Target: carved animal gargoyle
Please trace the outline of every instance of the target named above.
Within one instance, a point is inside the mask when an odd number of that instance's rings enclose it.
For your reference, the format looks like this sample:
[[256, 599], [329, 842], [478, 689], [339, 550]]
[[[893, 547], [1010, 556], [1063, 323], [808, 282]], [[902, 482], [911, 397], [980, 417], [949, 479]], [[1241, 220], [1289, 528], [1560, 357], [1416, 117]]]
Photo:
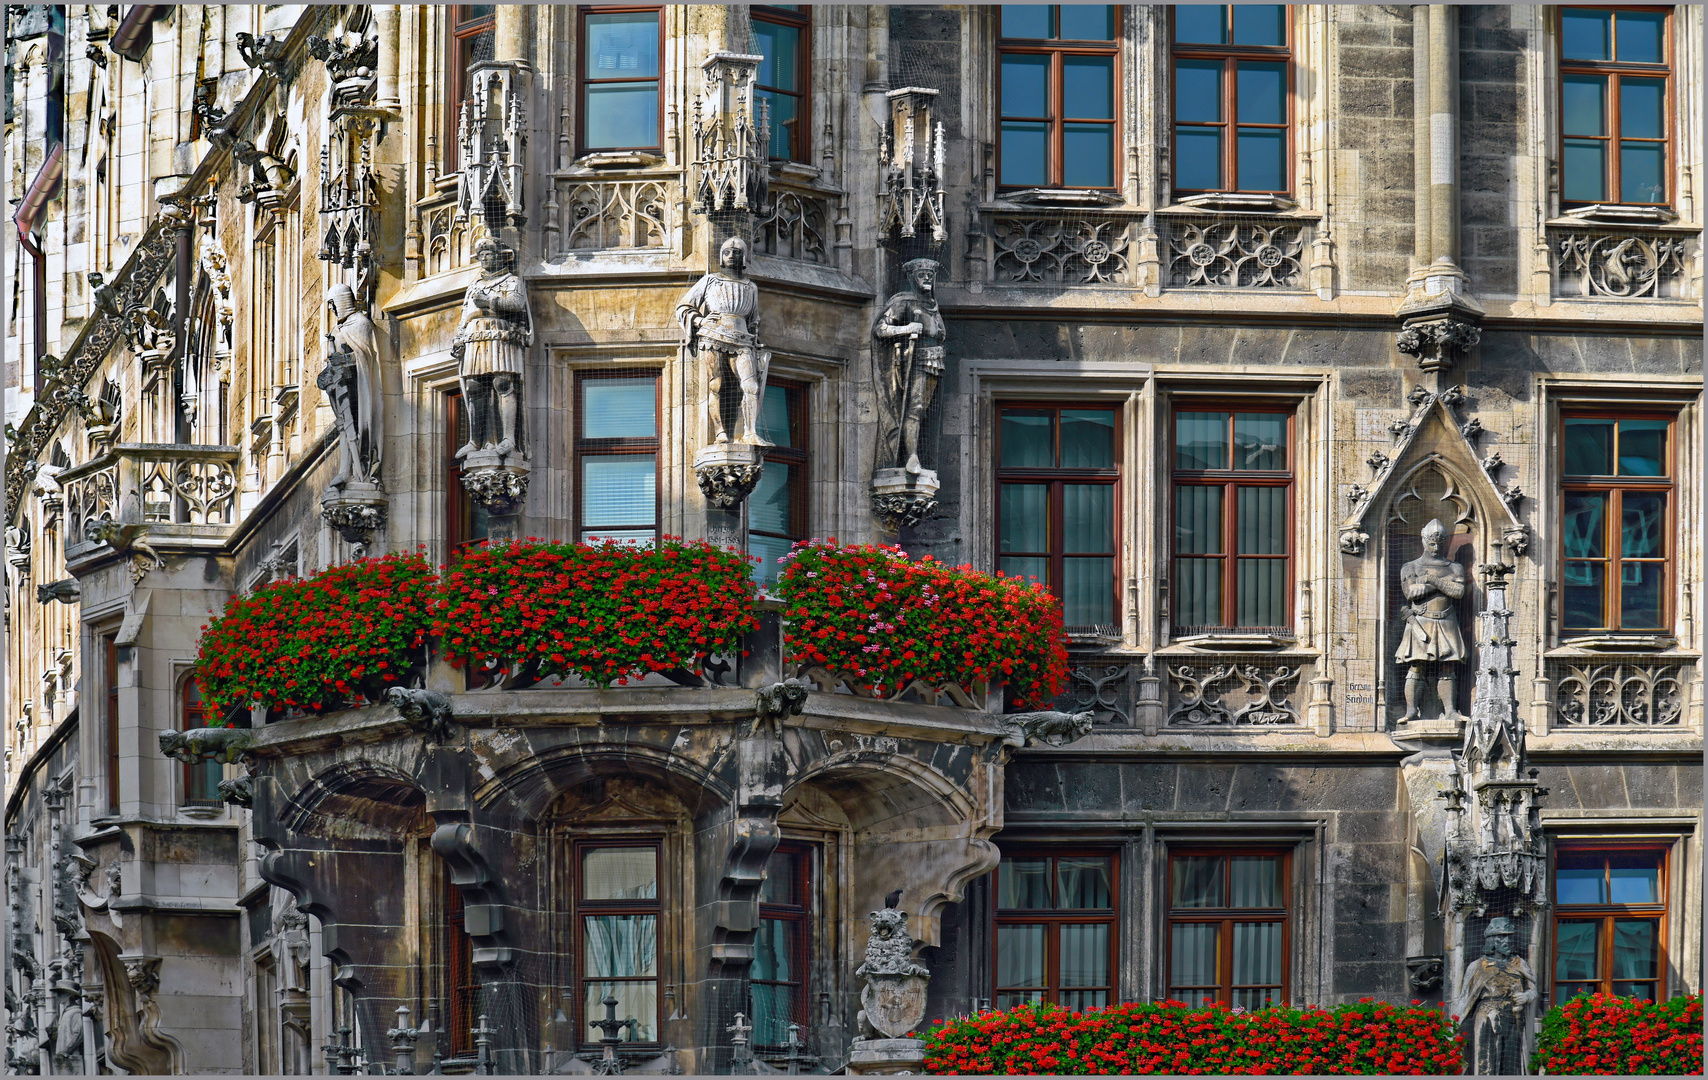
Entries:
[[258, 69], [281, 79], [285, 79], [285, 50], [283, 41], [265, 34], [255, 35], [239, 31], [234, 37], [241, 57], [247, 66]]
[[226, 764], [237, 762], [253, 744], [253, 733], [249, 729], [215, 727], [191, 729], [186, 731], [160, 731], [158, 735], [160, 750], [163, 755], [191, 765], [210, 760]]
[[142, 523], [100, 520], [86, 524], [84, 531], [85, 539], [91, 542], [107, 544], [115, 553], [137, 556], [139, 569], [162, 568], [166, 565], [162, 556], [144, 539], [148, 526]]
[[1059, 747], [1073, 742], [1089, 733], [1093, 724], [1094, 714], [1089, 711], [1069, 713], [1053, 711], [1007, 714], [1000, 718], [1006, 733], [1003, 741], [1010, 746], [1018, 748], [1039, 743]]
[[67, 604], [72, 604], [80, 602], [80, 584], [76, 578], [67, 578], [54, 582], [37, 586], [37, 595], [38, 603], [45, 604], [55, 601]]
[[391, 687], [387, 692], [387, 702], [398, 710], [401, 717], [412, 724], [424, 727], [430, 740], [442, 744], [448, 742], [453, 734], [451, 701], [446, 695], [429, 690], [400, 687]]
[[247, 808], [253, 807], [254, 792], [252, 775], [245, 775], [218, 783], [218, 792], [222, 800], [226, 803]]
[[756, 690], [755, 726], [779, 725], [785, 716], [799, 715], [803, 710], [810, 691], [809, 685], [802, 681], [791, 678]]

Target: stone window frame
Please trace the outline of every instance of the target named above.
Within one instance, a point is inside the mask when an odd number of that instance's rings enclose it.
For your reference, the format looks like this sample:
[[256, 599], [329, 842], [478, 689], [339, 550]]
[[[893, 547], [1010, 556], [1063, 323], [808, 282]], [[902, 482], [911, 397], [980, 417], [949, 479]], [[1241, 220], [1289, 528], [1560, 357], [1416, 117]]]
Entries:
[[[1014, 989], [1041, 989], [1043, 1002], [1057, 1003], [1062, 989], [1060, 971], [1060, 928], [1064, 925], [1107, 925], [1109, 929], [1107, 1004], [1117, 1004], [1122, 992], [1121, 943], [1123, 924], [1122, 847], [1119, 843], [1076, 841], [1044, 844], [1038, 841], [1018, 842], [1002, 849], [999, 864], [986, 875], [990, 900], [989, 973], [991, 999], [994, 1004], [999, 999], [998, 946], [1000, 928], [1005, 925], [1045, 925], [1045, 986]], [[1050, 860], [1052, 891], [1057, 887], [1056, 859], [1079, 856], [1110, 859], [1110, 907], [1105, 909], [1000, 909], [1000, 862], [1016, 858], [1044, 858]]]
[[[1553, 845], [1549, 869], [1552, 904], [1548, 938], [1549, 963], [1546, 984], [1551, 1004], [1563, 1004], [1559, 994], [1558, 939], [1560, 922], [1597, 920], [1602, 924], [1604, 940], [1598, 943], [1598, 991], [1611, 993], [1613, 982], [1640, 982], [1652, 980], [1616, 980], [1611, 970], [1614, 920], [1623, 917], [1634, 919], [1651, 919], [1657, 922], [1655, 995], [1653, 1000], [1663, 1001], [1668, 984], [1668, 938], [1670, 907], [1668, 901], [1673, 863], [1671, 845], [1665, 841], [1628, 839], [1609, 839], [1604, 841], [1584, 840], [1559, 841]], [[1604, 866], [1609, 857], [1622, 853], [1655, 853], [1659, 859], [1658, 901], [1652, 904], [1634, 905], [1604, 904], [1561, 906], [1557, 901], [1558, 863], [1563, 851], [1593, 853], [1601, 856]]]
[[[1217, 122], [1225, 134], [1220, 165], [1225, 183], [1214, 189], [1185, 189], [1193, 195], [1232, 194], [1257, 194], [1290, 197], [1296, 189], [1297, 175], [1294, 146], [1298, 139], [1296, 112], [1298, 77], [1295, 54], [1295, 19], [1293, 5], [1283, 4], [1284, 42], [1281, 46], [1241, 46], [1230, 41], [1224, 44], [1178, 43], [1174, 34], [1178, 13], [1172, 5], [1167, 10], [1166, 21], [1171, 83], [1177, 60], [1208, 60], [1222, 63], [1222, 120]], [[1242, 61], [1280, 63], [1286, 72], [1282, 128], [1286, 142], [1281, 156], [1285, 173], [1282, 186], [1275, 190], [1245, 189], [1238, 186], [1237, 113], [1228, 107], [1237, 105], [1237, 64]], [[1178, 177], [1179, 146], [1174, 115], [1176, 105], [1171, 98], [1163, 103], [1170, 123], [1170, 177]], [[1205, 5], [1230, 9], [1236, 5]]]
[[[1001, 173], [1003, 116], [1000, 85], [1003, 56], [1010, 55], [1043, 55], [1051, 60], [1046, 97], [1055, 103], [1058, 114], [1042, 118], [1049, 128], [1049, 149], [1046, 161], [1047, 181], [1042, 190], [1115, 192], [1121, 188], [1122, 149], [1124, 136], [1122, 119], [1126, 101], [1123, 56], [1127, 52], [1126, 5], [1113, 4], [1114, 36], [1106, 41], [1056, 38], [1002, 38], [1000, 5], [995, 16], [994, 111], [994, 125], [996, 185], [999, 191], [1025, 190], [1029, 185], [1004, 183]], [[1109, 185], [1070, 185], [1065, 182], [1065, 157], [1064, 134], [1066, 125], [1078, 121], [1067, 118], [1063, 69], [1067, 56], [1107, 57], [1113, 60], [1111, 115], [1111, 173]], [[1086, 122], [1102, 123], [1089, 117]], [[1062, 5], [1046, 5], [1056, 9]]]
[[[815, 844], [785, 837], [777, 845], [771, 858], [779, 854], [794, 856], [798, 861], [794, 882], [800, 902], [789, 905], [767, 903], [762, 898], [756, 902], [761, 929], [766, 921], [787, 921], [797, 928], [798, 937], [794, 945], [795, 978], [787, 981], [750, 979], [750, 983], [764, 982], [773, 985], [795, 984], [790, 1007], [791, 1023], [801, 1022], [803, 1029], [810, 1027], [812, 991], [815, 973], [812, 961], [816, 936], [814, 924], [820, 920], [815, 871], [818, 853]], [[752, 1038], [755, 1051], [783, 1051], [785, 1045], [762, 1042], [758, 1008], [750, 1001], [750, 1018], [754, 1027]]]
[[[1281, 999], [1272, 1004], [1285, 1005], [1292, 1001], [1294, 928], [1298, 915], [1295, 891], [1294, 846], [1276, 842], [1222, 843], [1185, 841], [1168, 844], [1161, 857], [1162, 937], [1158, 967], [1165, 996], [1173, 998], [1173, 927], [1178, 923], [1219, 923], [1217, 954], [1218, 972], [1217, 1000], [1232, 1006], [1232, 947], [1224, 947], [1223, 935], [1231, 935], [1233, 925], [1243, 912], [1247, 914], [1243, 921], [1278, 922], [1283, 926], [1282, 944]], [[1173, 905], [1173, 864], [1176, 857], [1219, 856], [1225, 861], [1235, 856], [1278, 856], [1282, 859], [1280, 892], [1283, 900], [1282, 908], [1183, 908], [1178, 915]], [[1224, 869], [1224, 889], [1232, 888], [1230, 877]]]
[[[218, 783], [224, 778], [224, 766], [209, 760], [197, 764], [185, 763], [181, 764], [180, 789], [180, 808], [202, 810], [213, 808], [223, 810], [223, 800], [218, 791]], [[174, 673], [174, 710], [179, 730], [187, 732], [196, 729], [190, 724], [194, 714], [200, 718], [199, 728], [214, 726], [213, 710], [203, 701], [198, 681], [192, 664], [184, 663]], [[199, 793], [195, 775], [199, 769], [212, 785]], [[195, 699], [192, 703], [192, 691]]]
[[[1552, 133], [1555, 159], [1561, 163], [1559, 195], [1561, 207], [1587, 207], [1606, 206], [1651, 207], [1671, 211], [1678, 203], [1678, 188], [1675, 176], [1679, 162], [1678, 145], [1680, 130], [1677, 99], [1677, 11], [1673, 5], [1562, 5], [1552, 10], [1552, 59], [1556, 66], [1553, 90], [1555, 117]], [[1627, 202], [1619, 186], [1621, 142], [1620, 104], [1616, 92], [1619, 79], [1625, 76], [1661, 79], [1665, 85], [1662, 109], [1665, 118], [1663, 172], [1667, 196], [1658, 202]], [[1571, 60], [1564, 57], [1563, 18], [1565, 10], [1643, 11], [1666, 13], [1662, 39], [1665, 57], [1655, 65], [1640, 65], [1616, 60], [1602, 61]], [[1604, 112], [1605, 139], [1610, 151], [1603, 173], [1605, 198], [1601, 200], [1568, 200], [1565, 195], [1564, 134], [1564, 87], [1567, 76], [1588, 75], [1604, 77], [1608, 88]], [[1614, 43], [1617, 39], [1617, 13], [1613, 21]]]
[[[571, 522], [573, 542], [582, 542], [584, 509], [582, 483], [582, 461], [585, 456], [634, 456], [649, 453], [654, 457], [655, 477], [662, 479], [670, 465], [667, 452], [667, 431], [665, 422], [666, 382], [670, 376], [663, 366], [647, 364], [579, 366], [572, 370], [573, 389], [571, 398], [570, 453]], [[654, 381], [654, 433], [651, 439], [632, 437], [604, 440], [588, 440], [583, 437], [582, 387], [589, 380], [651, 377]], [[670, 531], [665, 526], [665, 485], [656, 479], [653, 515], [654, 540]]]

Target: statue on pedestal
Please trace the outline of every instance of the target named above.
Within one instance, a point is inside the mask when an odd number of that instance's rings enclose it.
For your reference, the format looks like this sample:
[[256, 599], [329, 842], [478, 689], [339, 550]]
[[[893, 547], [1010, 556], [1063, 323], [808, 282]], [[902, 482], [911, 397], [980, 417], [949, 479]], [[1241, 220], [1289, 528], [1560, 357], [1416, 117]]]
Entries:
[[914, 477], [922, 473], [919, 440], [924, 421], [945, 370], [945, 326], [934, 292], [935, 278], [942, 268], [931, 259], [914, 259], [902, 266], [907, 286], [890, 297], [873, 328], [880, 347], [879, 394], [884, 416], [884, 427], [880, 434], [879, 468], [900, 468]]
[[760, 412], [770, 355], [759, 343], [758, 287], [745, 273], [749, 247], [743, 239], [731, 238], [719, 249], [719, 270], [704, 274], [676, 305], [676, 317], [683, 330], [685, 349], [698, 356], [706, 383], [704, 407], [708, 426], [707, 443], [730, 443], [723, 412], [722, 391], [725, 371], [732, 371], [741, 386], [739, 443], [756, 446], [772, 445], [759, 431]]
[[524, 454], [519, 405], [527, 348], [532, 342], [533, 329], [527, 286], [510, 268], [514, 254], [489, 237], [478, 240], [473, 252], [483, 271], [467, 289], [451, 351], [458, 362], [463, 396], [469, 419], [469, 440], [455, 455], [462, 460], [480, 450], [492, 450], [500, 463], [511, 454]]
[[1442, 556], [1446, 529], [1438, 519], [1433, 519], [1420, 531], [1425, 554], [1405, 564], [1400, 570], [1400, 582], [1406, 602], [1404, 609], [1405, 627], [1395, 658], [1396, 664], [1409, 667], [1404, 686], [1406, 709], [1402, 722], [1419, 720], [1419, 701], [1428, 662], [1438, 662], [1437, 689], [1443, 710], [1443, 719], [1460, 720], [1456, 705], [1457, 665], [1467, 656], [1458, 622], [1457, 602], [1466, 595], [1465, 567]]
[[1460, 995], [1452, 1010], [1464, 1019], [1470, 1036], [1473, 1070], [1476, 1075], [1517, 1075], [1527, 1072], [1528, 1056], [1526, 1051], [1530, 1010], [1537, 997], [1535, 974], [1526, 960], [1513, 951], [1514, 925], [1508, 917], [1491, 918], [1484, 932], [1484, 955], [1469, 962], [1460, 981]]
[[340, 435], [340, 465], [330, 486], [341, 487], [352, 481], [377, 483], [380, 475], [383, 428], [383, 411], [380, 399], [382, 386], [376, 326], [358, 305], [352, 288], [338, 283], [329, 290], [327, 302], [335, 321], [335, 331], [326, 335], [328, 344], [327, 361], [317, 379], [317, 385], [324, 391], [334, 411]]

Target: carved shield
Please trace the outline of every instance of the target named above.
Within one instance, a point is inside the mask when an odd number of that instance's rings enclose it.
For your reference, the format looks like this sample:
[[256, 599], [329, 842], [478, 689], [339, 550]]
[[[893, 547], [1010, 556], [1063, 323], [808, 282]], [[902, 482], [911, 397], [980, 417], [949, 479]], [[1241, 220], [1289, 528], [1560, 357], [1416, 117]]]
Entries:
[[860, 999], [870, 1025], [884, 1036], [890, 1038], [904, 1038], [923, 1021], [926, 1007], [926, 990], [929, 977], [913, 975], [869, 975]]

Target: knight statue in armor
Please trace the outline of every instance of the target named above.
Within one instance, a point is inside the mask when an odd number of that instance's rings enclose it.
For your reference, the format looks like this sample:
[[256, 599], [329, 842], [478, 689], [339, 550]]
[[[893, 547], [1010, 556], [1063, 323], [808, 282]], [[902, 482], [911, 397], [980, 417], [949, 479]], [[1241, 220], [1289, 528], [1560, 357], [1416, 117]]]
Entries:
[[885, 412], [877, 468], [902, 468], [911, 476], [923, 472], [919, 442], [924, 421], [945, 368], [945, 326], [934, 291], [935, 279], [941, 268], [936, 261], [924, 258], [911, 260], [901, 267], [908, 286], [890, 296], [873, 329], [879, 344], [879, 396]]
[[1536, 978], [1528, 962], [1514, 951], [1514, 924], [1506, 917], [1491, 918], [1484, 932], [1485, 953], [1466, 964], [1459, 999], [1452, 1010], [1463, 1018], [1470, 1036], [1474, 1073], [1482, 1076], [1517, 1075], [1529, 1072], [1525, 1047], [1530, 1007], [1537, 1000]]
[[532, 343], [533, 329], [527, 287], [511, 268], [514, 253], [489, 237], [476, 242], [473, 254], [483, 270], [466, 291], [451, 353], [457, 359], [464, 402], [469, 416], [469, 440], [455, 455], [461, 459], [478, 450], [493, 449], [499, 457], [526, 452], [520, 427], [519, 402], [527, 348]]
[[339, 488], [352, 480], [374, 484], [379, 481], [383, 430], [382, 385], [376, 328], [348, 285], [333, 284], [326, 299], [336, 327], [327, 336], [327, 361], [316, 382], [326, 394], [335, 414], [339, 430], [340, 464], [331, 486]]
[[737, 441], [746, 445], [772, 446], [759, 430], [760, 412], [770, 355], [759, 343], [758, 287], [745, 273], [748, 256], [748, 242], [736, 237], [725, 241], [719, 252], [719, 270], [703, 275], [676, 305], [676, 317], [683, 330], [686, 350], [698, 356], [707, 389], [704, 406], [709, 430], [707, 443], [730, 443], [724, 417], [722, 394], [725, 374], [731, 370], [741, 386], [740, 429]]
[[1403, 638], [1395, 655], [1396, 664], [1409, 668], [1404, 683], [1405, 712], [1402, 721], [1419, 720], [1419, 703], [1428, 663], [1437, 662], [1437, 691], [1443, 708], [1442, 719], [1460, 720], [1456, 702], [1457, 682], [1456, 664], [1465, 658], [1466, 652], [1458, 621], [1458, 603], [1466, 594], [1466, 576], [1463, 566], [1442, 556], [1447, 531], [1439, 520], [1430, 520], [1420, 532], [1425, 553], [1400, 568], [1400, 582], [1405, 601]]

